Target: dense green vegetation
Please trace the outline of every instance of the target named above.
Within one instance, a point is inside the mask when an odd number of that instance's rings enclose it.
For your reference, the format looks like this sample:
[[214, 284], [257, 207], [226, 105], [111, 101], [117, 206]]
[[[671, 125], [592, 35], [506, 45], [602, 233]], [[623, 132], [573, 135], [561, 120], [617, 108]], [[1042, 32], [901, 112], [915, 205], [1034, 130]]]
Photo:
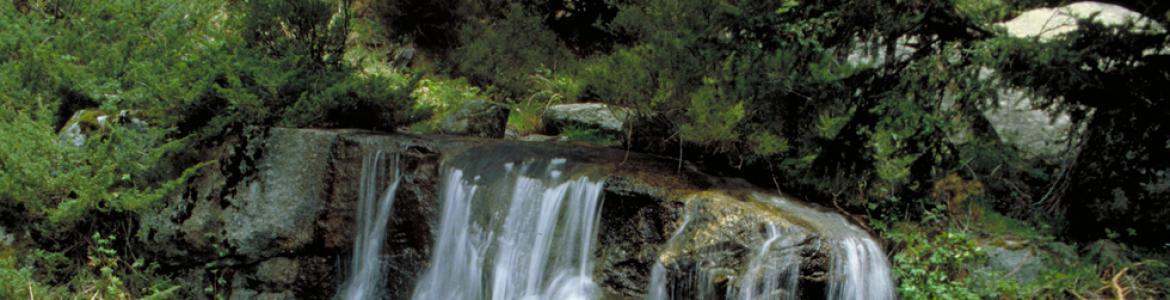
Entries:
[[[337, 4], [319, 1], [178, 2], [170, 1], [6, 1], [0, 4], [0, 82], [0, 136], [4, 141], [0, 161], [0, 209], [5, 217], [2, 225], [33, 237], [37, 244], [0, 246], [5, 286], [0, 289], [0, 299], [59, 297], [72, 293], [118, 299], [172, 293], [177, 282], [150, 275], [149, 265], [124, 246], [116, 250], [111, 240], [132, 238], [136, 231], [132, 216], [153, 207], [201, 167], [191, 159], [192, 150], [248, 125], [389, 128], [408, 121], [414, 112], [410, 95], [419, 78], [401, 74], [363, 73], [343, 60], [350, 23], [348, 14], [335, 15]], [[84, 133], [90, 136], [81, 147], [59, 141], [57, 133], [78, 109], [89, 109], [93, 117], [127, 111], [144, 118], [150, 126], [135, 128], [122, 120], [98, 126], [94, 119]]]
[[[1170, 278], [1164, 259], [1170, 252], [1163, 215], [1136, 215], [1144, 210], [1166, 211], [1165, 191], [1148, 192], [1167, 171], [1166, 85], [1169, 59], [1146, 49], [1166, 49], [1168, 33], [1081, 23], [1083, 29], [1049, 42], [1008, 36], [992, 25], [1042, 1], [976, 0], [928, 1], [727, 1], [705, 0], [580, 1], [370, 0], [131, 1], [20, 0], [0, 2], [0, 139], [0, 224], [0, 280], [0, 299], [167, 297], [181, 284], [138, 256], [125, 240], [138, 233], [135, 214], [154, 208], [202, 167], [197, 150], [251, 126], [265, 126], [435, 130], [437, 121], [470, 99], [484, 98], [510, 105], [509, 129], [521, 134], [540, 132], [542, 109], [558, 103], [603, 102], [632, 108], [638, 115], [626, 137], [607, 136], [587, 127], [563, 130], [567, 139], [683, 158], [859, 216], [889, 242], [902, 297], [910, 299], [1168, 297]], [[1031, 158], [1002, 142], [983, 114], [1006, 86], [1026, 90], [1049, 112], [1067, 112], [1086, 129], [1075, 142], [1079, 155]], [[985, 268], [991, 247], [1041, 254], [1043, 264], [1029, 284]], [[128, 117], [101, 124], [85, 118], [87, 140], [80, 146], [60, 141], [72, 115], [83, 109], [96, 116], [132, 115], [150, 125], [132, 127]], [[1140, 205], [1131, 209], [1103, 210], [1090, 199], [1115, 197], [1118, 191]], [[1166, 8], [1139, 1], [1128, 4], [1168, 26]], [[398, 50], [418, 49], [410, 67], [391, 67]], [[18, 244], [2, 243], [7, 233], [22, 236]]]

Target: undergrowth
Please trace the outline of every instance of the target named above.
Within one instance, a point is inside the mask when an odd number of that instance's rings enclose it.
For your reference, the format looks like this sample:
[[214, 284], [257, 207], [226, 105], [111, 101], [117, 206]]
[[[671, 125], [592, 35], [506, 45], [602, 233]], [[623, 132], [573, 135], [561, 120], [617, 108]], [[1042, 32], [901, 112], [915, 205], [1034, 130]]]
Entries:
[[[1170, 271], [1158, 254], [1151, 255], [1110, 240], [1101, 240], [1085, 246], [1057, 240], [1049, 226], [1024, 221], [1003, 215], [991, 209], [978, 183], [953, 176], [937, 181], [935, 192], [927, 202], [936, 201], [943, 204], [930, 209], [920, 219], [907, 216], [871, 221], [872, 227], [889, 242], [893, 255], [893, 273], [899, 285], [898, 290], [903, 299], [1137, 299], [1158, 299], [1166, 297], [1170, 282]], [[994, 262], [996, 254], [1020, 259], [1015, 261], [1006, 258], [998, 265]]]

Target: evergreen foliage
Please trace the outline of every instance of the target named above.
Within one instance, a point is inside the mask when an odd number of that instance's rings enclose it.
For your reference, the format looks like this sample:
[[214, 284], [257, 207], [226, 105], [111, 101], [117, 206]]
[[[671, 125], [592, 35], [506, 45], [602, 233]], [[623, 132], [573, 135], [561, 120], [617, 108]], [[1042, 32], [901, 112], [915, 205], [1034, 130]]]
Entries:
[[556, 35], [543, 27], [541, 18], [533, 9], [514, 2], [503, 9], [502, 16], [497, 19], [489, 19], [486, 24], [467, 25], [460, 28], [460, 45], [452, 51], [451, 60], [456, 74], [467, 76], [473, 83], [491, 84], [503, 94], [513, 99], [527, 97], [530, 75], [543, 68], [551, 68], [556, 71], [558, 63], [569, 59], [571, 53], [558, 42]]
[[[127, 243], [112, 243], [113, 238], [93, 233], [112, 232], [131, 237], [136, 214], [154, 209], [200, 171], [200, 164], [189, 159], [203, 146], [245, 126], [347, 127], [391, 129], [414, 118], [412, 92], [420, 77], [359, 74], [344, 58], [351, 16], [346, 2], [311, 0], [203, 1], [91, 1], [45, 0], [0, 2], [0, 73], [0, 175], [0, 225], [21, 230], [33, 237], [32, 244], [10, 246], [48, 249], [60, 259], [34, 255], [35, 251], [11, 253], [8, 247], [0, 245], [0, 298], [63, 297], [73, 292], [122, 300], [133, 297], [164, 298], [176, 292], [133, 256], [119, 259], [117, 253], [134, 253]], [[80, 147], [64, 141], [58, 135], [74, 112], [84, 110], [77, 122], [94, 128]], [[143, 119], [146, 126], [126, 126], [119, 122], [102, 122], [95, 119], [106, 112], [127, 112]], [[70, 263], [89, 257], [91, 269]], [[61, 288], [47, 288], [40, 280], [48, 280]]]

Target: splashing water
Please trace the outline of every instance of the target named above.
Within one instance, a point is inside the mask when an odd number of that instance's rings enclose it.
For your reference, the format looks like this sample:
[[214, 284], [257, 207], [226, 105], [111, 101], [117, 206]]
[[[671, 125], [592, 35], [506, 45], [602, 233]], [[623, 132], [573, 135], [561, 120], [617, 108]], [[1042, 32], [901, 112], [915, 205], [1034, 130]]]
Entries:
[[429, 269], [415, 288], [413, 298], [418, 300], [443, 299], [596, 299], [600, 297], [599, 287], [592, 281], [591, 255], [600, 213], [602, 182], [583, 176], [571, 176], [565, 159], [539, 160], [522, 162], [486, 161], [482, 157], [454, 161], [444, 173], [442, 195], [443, 207], [438, 239]]
[[[719, 266], [700, 266], [703, 262], [693, 262], [688, 266], [676, 266], [678, 274], [670, 274], [660, 258], [651, 269], [651, 280], [646, 299], [655, 300], [680, 299], [796, 299], [802, 295], [798, 292], [802, 257], [798, 251], [809, 236], [807, 232], [790, 230], [773, 223], [767, 223], [759, 247], [749, 256], [746, 267], [742, 270], [729, 270]], [[824, 242], [831, 260], [825, 298], [830, 299], [895, 299], [888, 262], [883, 252], [874, 240], [864, 231], [849, 222], [841, 215], [823, 211], [777, 196], [757, 194], [752, 198], [781, 209], [810, 227]], [[691, 221], [689, 213], [667, 243], [666, 251], [670, 251], [690, 236], [684, 233]], [[731, 278], [722, 293], [715, 291], [715, 278]]]
[[382, 178], [384, 154], [380, 151], [364, 156], [361, 176], [359, 202], [356, 209], [358, 225], [351, 265], [351, 271], [342, 289], [341, 297], [348, 300], [375, 299], [381, 296], [382, 291], [381, 252], [396, 193], [401, 178], [396, 155], [391, 162], [392, 176], [390, 183], [379, 198], [378, 193]]
[[887, 258], [877, 243], [868, 233], [846, 220], [842, 215], [821, 211], [785, 198], [776, 196], [756, 195], [756, 197], [784, 210], [789, 211], [809, 222], [820, 235], [829, 242], [832, 263], [826, 298], [831, 299], [875, 299], [879, 300], [895, 299], [894, 287]]
[[[593, 280], [592, 253], [597, 237], [604, 183], [578, 170], [584, 168], [565, 159], [519, 159], [511, 155], [478, 155], [460, 156], [446, 162], [440, 189], [441, 217], [429, 265], [414, 287], [413, 300], [463, 299], [581, 300], [602, 298], [601, 289]], [[720, 227], [702, 214], [684, 213], [682, 223], [673, 233], [652, 268], [647, 298], [654, 300], [679, 299], [793, 299], [810, 294], [799, 292], [802, 253], [810, 241], [818, 241], [829, 260], [825, 297], [829, 299], [895, 299], [888, 261], [876, 241], [845, 217], [778, 196], [754, 194], [754, 205], [770, 205], [784, 211], [793, 224], [760, 219], [759, 227], [744, 234], [753, 241], [748, 248], [693, 248], [695, 233], [708, 234]], [[386, 296], [381, 251], [400, 178], [397, 157], [387, 159], [378, 151], [363, 158], [357, 229], [351, 271], [337, 297], [345, 299], [378, 299]], [[723, 257], [733, 250], [739, 262], [723, 266]], [[716, 251], [694, 253], [688, 251]]]
[[[761, 299], [795, 299], [797, 295], [796, 291], [799, 275], [799, 266], [800, 258], [796, 252], [790, 250], [797, 240], [791, 239], [792, 235], [786, 235], [774, 224], [769, 223], [767, 231], [768, 239], [763, 243], [759, 251], [751, 260], [741, 282], [738, 290], [729, 290], [727, 298], [748, 300]], [[775, 248], [781, 248], [778, 252]]]
[[[651, 284], [646, 298], [652, 300], [685, 299], [793, 299], [797, 297], [796, 289], [799, 277], [799, 268], [800, 258], [794, 247], [804, 236], [803, 234], [787, 234], [775, 224], [769, 223], [766, 230], [766, 239], [752, 256], [745, 271], [741, 275], [737, 285], [728, 286], [721, 297], [712, 282], [714, 276], [712, 270], [704, 270], [697, 265], [682, 274], [682, 280], [673, 281], [667, 277], [667, 271], [661, 261], [655, 263], [651, 271]], [[689, 214], [685, 214], [683, 222], [667, 243], [667, 247], [674, 247], [690, 222]]]
[[[671, 299], [673, 292], [668, 290], [667, 285], [666, 270], [661, 261], [659, 260], [652, 266], [650, 288], [647, 297], [648, 300], [666, 300]], [[690, 214], [684, 214], [684, 219], [682, 223], [675, 231], [667, 243], [667, 247], [673, 247], [676, 243], [678, 236], [682, 234], [686, 229], [690, 221]]]

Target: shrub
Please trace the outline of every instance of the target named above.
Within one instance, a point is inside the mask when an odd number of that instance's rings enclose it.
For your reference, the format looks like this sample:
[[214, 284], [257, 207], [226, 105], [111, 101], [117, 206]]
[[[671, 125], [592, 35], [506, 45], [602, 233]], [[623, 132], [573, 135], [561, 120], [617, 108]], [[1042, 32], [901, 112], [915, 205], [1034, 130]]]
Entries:
[[50, 287], [40, 283], [34, 279], [34, 269], [27, 267], [20, 267], [17, 263], [16, 257], [8, 256], [9, 257], [0, 256], [0, 298], [9, 299], [28, 299], [33, 296], [39, 299], [49, 298], [48, 295], [59, 295], [61, 291], [56, 291]]
[[260, 51], [268, 56], [298, 60], [298, 65], [303, 68], [322, 69], [340, 65], [344, 54], [348, 35], [351, 15], [348, 1], [302, 0], [254, 0], [241, 2], [242, 10], [249, 14], [242, 20], [242, 34], [247, 46]]
[[164, 141], [166, 131], [152, 128], [142, 132], [115, 126], [105, 136], [92, 138], [80, 148], [61, 142], [48, 123], [22, 115], [0, 122], [0, 139], [21, 142], [0, 144], [0, 169], [4, 170], [0, 176], [0, 201], [14, 203], [23, 208], [28, 217], [41, 223], [29, 224], [49, 234], [72, 231], [77, 223], [99, 213], [137, 213], [147, 209], [180, 186], [197, 168], [191, 168], [178, 178], [156, 181], [154, 168], [183, 145], [177, 141]]
[[899, 283], [899, 294], [905, 299], [979, 299], [994, 296], [991, 291], [979, 290], [970, 284], [970, 268], [985, 258], [982, 250], [968, 234], [960, 231], [948, 230], [931, 236], [919, 230], [912, 229], [904, 225], [896, 225], [893, 233], [886, 235], [894, 242], [902, 246], [892, 261], [895, 265], [894, 274]]
[[382, 130], [392, 130], [399, 124], [411, 123], [416, 117], [412, 114], [411, 93], [421, 77], [417, 76], [409, 82], [400, 82], [388, 77], [375, 75], [363, 77], [348, 77], [327, 87], [321, 87], [319, 93], [305, 93], [289, 109], [285, 114], [281, 125], [292, 127], [368, 128]]
[[571, 54], [541, 22], [541, 16], [531, 9], [518, 3], [509, 4], [500, 19], [491, 19], [486, 23], [466, 23], [460, 30], [460, 46], [452, 51], [450, 60], [456, 73], [467, 77], [475, 84], [492, 84], [503, 97], [515, 99], [527, 97], [529, 89], [529, 77], [533, 71], [546, 66], [555, 72], [573, 60]]
[[[176, 291], [157, 281], [146, 262], [118, 258], [114, 252], [126, 253], [122, 243], [113, 243], [105, 236], [89, 238], [92, 233], [117, 227], [120, 235], [131, 235], [120, 226], [133, 223], [138, 214], [154, 209], [199, 170], [199, 163], [190, 159], [206, 142], [220, 139], [226, 131], [245, 126], [357, 126], [369, 128], [390, 128], [411, 120], [413, 80], [405, 77], [360, 76], [341, 59], [348, 30], [348, 11], [341, 2], [312, 0], [214, 1], [37, 1], [18, 9], [13, 1], [0, 1], [0, 68], [0, 141], [0, 215], [5, 216], [5, 226], [32, 233], [33, 239], [20, 242], [18, 253], [37, 253], [46, 248], [56, 255], [15, 259], [0, 248], [0, 298], [29, 298], [28, 289], [38, 298], [50, 298], [70, 292], [119, 298], [153, 295], [157, 298]], [[96, 132], [80, 147], [61, 142], [56, 132], [77, 109], [137, 112], [149, 125], [144, 128], [129, 128], [113, 122]], [[95, 263], [93, 271], [72, 265], [64, 272], [48, 259], [71, 262], [84, 260], [88, 255]], [[73, 289], [48, 289], [36, 280]]]
[[535, 102], [523, 102], [512, 106], [507, 123], [507, 127], [513, 130], [520, 135], [524, 135], [539, 132], [543, 129], [543, 115], [546, 107], [543, 103]]
[[368, 11], [387, 28], [387, 32], [393, 40], [408, 40], [412, 41], [424, 49], [441, 53], [454, 47], [459, 44], [458, 30], [474, 11], [470, 11], [475, 5], [475, 1], [447, 0], [379, 0], [372, 3]]

